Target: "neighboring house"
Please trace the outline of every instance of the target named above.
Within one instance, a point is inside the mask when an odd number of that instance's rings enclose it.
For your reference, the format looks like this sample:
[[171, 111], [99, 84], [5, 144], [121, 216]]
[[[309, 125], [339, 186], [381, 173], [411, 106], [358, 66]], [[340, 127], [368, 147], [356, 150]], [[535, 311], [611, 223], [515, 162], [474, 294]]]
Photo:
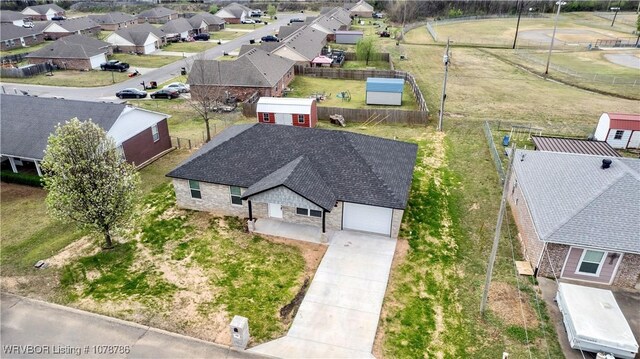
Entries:
[[160, 27], [160, 29], [166, 36], [167, 40], [179, 40], [186, 39], [193, 33], [193, 29], [189, 21], [184, 18], [179, 18], [174, 20], [170, 20]]
[[0, 10], [0, 23], [4, 24], [7, 23], [12, 24], [16, 26], [23, 26], [24, 24], [24, 20], [25, 16], [21, 13], [19, 12], [6, 10], [2, 10], [1, 12]]
[[640, 149], [640, 114], [603, 113], [600, 118], [594, 134], [594, 139], [601, 141], [605, 141], [615, 148], [622, 149], [632, 148], [635, 149]]
[[369, 4], [364, 0], [360, 0], [354, 5], [349, 9], [351, 16], [363, 18], [372, 18], [374, 11], [374, 10], [373, 6]]
[[106, 14], [94, 15], [89, 15], [89, 18], [96, 22], [100, 26], [101, 30], [110, 31], [115, 31], [119, 29], [129, 27], [137, 24], [137, 18], [132, 15], [120, 12], [111, 12]]
[[189, 22], [194, 30], [199, 29], [205, 28], [197, 33], [208, 32], [214, 32], [223, 30], [225, 27], [225, 20], [217, 16], [213, 15], [209, 13], [199, 13], [188, 19]]
[[267, 97], [261, 97], [257, 103], [256, 113], [258, 122], [265, 123], [278, 124], [302, 127], [315, 127], [317, 124], [317, 108], [315, 99], [307, 98], [289, 98]]
[[240, 217], [252, 220], [272, 219], [319, 228], [324, 234], [328, 231], [351, 230], [365, 231], [396, 238], [407, 203], [417, 151], [417, 145], [344, 131], [257, 124], [231, 126], [214, 138], [197, 152], [167, 175], [173, 179], [177, 205], [184, 208]]
[[272, 51], [272, 53], [294, 61], [298, 64], [305, 66], [311, 66], [312, 60], [321, 54], [322, 50], [327, 45], [327, 39], [326, 34], [307, 25], [305, 25], [291, 35], [281, 40], [279, 47]]
[[188, 79], [192, 98], [215, 98], [223, 100], [230, 96], [234, 96], [242, 102], [256, 92], [261, 96], [280, 97], [283, 91], [294, 78], [294, 62], [285, 58], [267, 52], [258, 48], [253, 48], [248, 51], [233, 61], [203, 60], [194, 60]]
[[51, 19], [56, 16], [64, 16], [66, 11], [59, 6], [55, 4], [45, 4], [41, 5], [30, 6], [26, 7], [21, 13], [26, 17], [36, 21], [46, 21]]
[[251, 10], [249, 7], [239, 4], [234, 2], [224, 7], [214, 15], [223, 19], [228, 23], [232, 24], [236, 24], [240, 23], [245, 19], [250, 18]]
[[166, 36], [161, 30], [148, 23], [121, 29], [109, 35], [105, 40], [111, 44], [116, 52], [122, 52], [142, 54], [148, 54], [154, 52], [166, 43]]
[[366, 99], [365, 103], [368, 105], [394, 105], [398, 106], [402, 105], [402, 98], [404, 87], [404, 79], [394, 78], [367, 78], [366, 85]]
[[297, 31], [299, 31], [302, 27], [306, 26], [305, 24], [301, 23], [291, 23], [293, 24], [285, 25], [280, 27], [277, 34], [278, 38], [283, 39], [284, 39], [290, 36]]
[[164, 7], [155, 7], [155, 8], [141, 12], [136, 16], [139, 23], [143, 23], [147, 22], [153, 24], [163, 24], [167, 22], [178, 18], [178, 12]]
[[107, 56], [112, 54], [111, 45], [106, 42], [82, 35], [70, 35], [57, 40], [36, 51], [29, 53], [26, 57], [30, 63], [34, 64], [43, 63], [52, 63], [64, 69], [75, 70], [83, 70], [98, 69], [102, 63], [107, 62]]
[[570, 279], [626, 287], [636, 287], [640, 274], [640, 181], [640, 160], [628, 158], [525, 150], [517, 150], [514, 155], [512, 175], [508, 187], [509, 203], [518, 227], [525, 258], [530, 262], [536, 275]]
[[536, 136], [532, 136], [532, 140], [534, 144], [535, 149], [541, 151], [576, 153], [605, 156], [620, 157], [617, 151], [606, 142], [600, 141], [552, 137]]
[[167, 124], [168, 115], [123, 104], [84, 101], [1, 94], [0, 98], [2, 102], [0, 119], [2, 129], [1, 136], [2, 146], [0, 152], [3, 162], [8, 160], [14, 173], [33, 166], [40, 175], [40, 163], [47, 145], [49, 135], [55, 131], [56, 125], [74, 118], [84, 121], [91, 120], [105, 130], [109, 136], [113, 138], [127, 162], [141, 166], [159, 157], [171, 149], [171, 144]]
[[65, 36], [76, 34], [92, 36], [97, 37], [101, 30], [99, 24], [87, 17], [81, 17], [77, 18], [74, 18], [61, 21], [52, 21], [47, 24], [43, 30], [46, 40], [55, 40]]
[[42, 27], [26, 28], [20, 26], [16, 26], [11, 23], [0, 23], [0, 50], [8, 50], [16, 48], [30, 46], [44, 42], [44, 35], [42, 32]]
[[355, 44], [363, 38], [363, 32], [361, 31], [335, 31], [335, 42], [339, 44]]

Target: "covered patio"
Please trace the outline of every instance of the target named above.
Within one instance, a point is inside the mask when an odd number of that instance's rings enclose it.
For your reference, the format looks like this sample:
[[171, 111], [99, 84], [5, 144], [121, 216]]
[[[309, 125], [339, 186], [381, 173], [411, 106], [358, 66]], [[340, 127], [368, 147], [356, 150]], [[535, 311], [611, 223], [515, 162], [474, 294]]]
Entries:
[[300, 224], [292, 223], [277, 219], [271, 218], [260, 218], [255, 220], [254, 229], [254, 233], [287, 238], [314, 243], [329, 244], [327, 239], [331, 237], [327, 232], [323, 235], [321, 227], [304, 224]]

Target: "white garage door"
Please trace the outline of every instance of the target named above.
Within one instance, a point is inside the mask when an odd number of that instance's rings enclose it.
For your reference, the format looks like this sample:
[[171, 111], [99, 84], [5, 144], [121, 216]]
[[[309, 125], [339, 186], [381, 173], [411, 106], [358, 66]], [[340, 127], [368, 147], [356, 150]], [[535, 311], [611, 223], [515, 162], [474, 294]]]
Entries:
[[90, 58], [91, 67], [92, 69], [96, 69], [99, 68], [102, 63], [106, 62], [106, 58], [104, 54], [100, 54]]
[[393, 209], [389, 208], [378, 207], [345, 202], [343, 209], [343, 229], [349, 229], [377, 233], [390, 236]]
[[147, 44], [144, 47], [144, 52], [145, 54], [149, 54], [155, 51], [156, 50], [155, 43], [156, 42], [151, 42], [153, 43]]

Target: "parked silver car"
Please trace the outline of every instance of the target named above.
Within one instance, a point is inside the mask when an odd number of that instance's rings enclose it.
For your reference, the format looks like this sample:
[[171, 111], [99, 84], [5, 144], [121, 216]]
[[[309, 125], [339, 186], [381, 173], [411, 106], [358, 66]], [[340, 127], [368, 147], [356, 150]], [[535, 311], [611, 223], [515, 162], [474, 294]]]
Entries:
[[179, 82], [170, 83], [170, 84], [163, 87], [166, 89], [172, 89], [177, 91], [181, 93], [186, 93], [190, 92], [190, 89], [188, 84], [186, 84]]

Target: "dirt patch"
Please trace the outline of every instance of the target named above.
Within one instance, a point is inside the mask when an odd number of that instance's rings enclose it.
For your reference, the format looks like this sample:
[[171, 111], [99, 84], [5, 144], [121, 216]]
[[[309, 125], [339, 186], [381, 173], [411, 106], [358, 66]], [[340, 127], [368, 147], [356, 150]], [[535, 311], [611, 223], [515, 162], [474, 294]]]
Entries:
[[74, 259], [81, 257], [94, 255], [100, 251], [100, 247], [96, 243], [94, 239], [89, 236], [85, 236], [80, 239], [70, 244], [57, 254], [44, 261], [50, 265], [58, 268], [70, 263]]
[[271, 242], [293, 246], [299, 249], [305, 261], [305, 268], [304, 277], [312, 279], [328, 247], [327, 245], [282, 238], [260, 234], [261, 237]]
[[46, 197], [46, 192], [39, 188], [3, 182], [0, 188], [0, 194], [3, 201], [11, 201], [22, 198], [34, 196], [34, 195], [41, 196], [42, 198]]
[[490, 308], [505, 324], [530, 328], [539, 326], [538, 318], [528, 301], [528, 295], [522, 292], [519, 299], [517, 288], [510, 284], [499, 282], [493, 282], [490, 287], [488, 302]]

